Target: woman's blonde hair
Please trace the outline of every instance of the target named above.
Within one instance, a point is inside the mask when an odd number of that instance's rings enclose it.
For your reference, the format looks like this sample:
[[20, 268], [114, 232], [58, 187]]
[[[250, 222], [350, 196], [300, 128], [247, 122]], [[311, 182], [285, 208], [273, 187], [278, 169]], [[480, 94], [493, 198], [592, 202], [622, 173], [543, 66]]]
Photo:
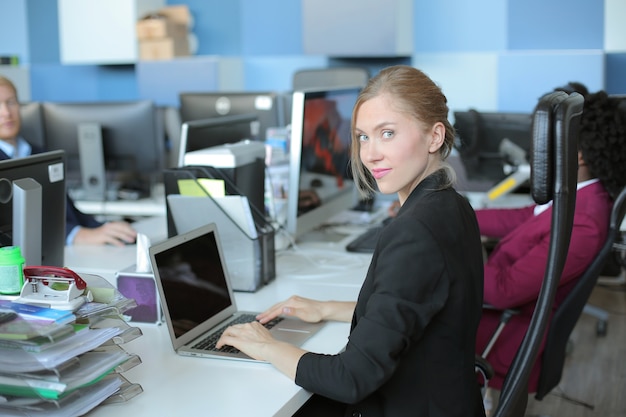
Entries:
[[352, 115], [351, 138], [351, 166], [356, 186], [362, 196], [368, 196], [375, 192], [375, 181], [369, 171], [364, 166], [360, 158], [360, 142], [356, 134], [355, 122], [357, 113], [361, 105], [367, 101], [383, 94], [387, 94], [393, 97], [396, 109], [407, 114], [420, 122], [428, 129], [436, 123], [442, 123], [445, 128], [445, 135], [444, 142], [439, 151], [442, 163], [442, 168], [446, 171], [448, 179], [446, 186], [452, 185], [456, 177], [454, 171], [445, 161], [454, 146], [455, 132], [453, 127], [447, 118], [448, 112], [447, 100], [441, 89], [426, 75], [421, 71], [411, 66], [401, 65], [386, 68], [382, 70], [368, 82], [357, 98]]

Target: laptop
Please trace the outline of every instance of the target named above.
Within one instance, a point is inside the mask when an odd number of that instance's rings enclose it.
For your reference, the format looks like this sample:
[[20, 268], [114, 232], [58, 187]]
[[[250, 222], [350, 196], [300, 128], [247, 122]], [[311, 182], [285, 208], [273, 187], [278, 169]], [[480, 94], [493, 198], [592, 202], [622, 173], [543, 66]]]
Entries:
[[[203, 340], [213, 336], [216, 342], [223, 329], [243, 316], [250, 316], [253, 321], [258, 312], [239, 311], [236, 305], [233, 290], [223, 254], [216, 223], [210, 223], [185, 233], [174, 236], [149, 248], [150, 259], [163, 311], [163, 318], [167, 326], [173, 347], [176, 353], [185, 356], [209, 357], [227, 359], [249, 360], [253, 359], [231, 347], [219, 350], [204, 345]], [[295, 318], [280, 317], [270, 330], [276, 339], [300, 346], [323, 326], [323, 323], [308, 323]]]

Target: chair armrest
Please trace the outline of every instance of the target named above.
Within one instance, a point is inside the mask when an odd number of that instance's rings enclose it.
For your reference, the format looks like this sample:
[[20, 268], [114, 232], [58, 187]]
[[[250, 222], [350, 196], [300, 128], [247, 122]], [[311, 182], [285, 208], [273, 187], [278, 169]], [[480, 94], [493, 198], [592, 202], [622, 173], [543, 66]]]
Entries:
[[486, 381], [492, 378], [494, 374], [493, 368], [489, 362], [483, 357], [477, 354], [475, 356], [475, 367], [476, 371], [481, 373], [485, 380]]

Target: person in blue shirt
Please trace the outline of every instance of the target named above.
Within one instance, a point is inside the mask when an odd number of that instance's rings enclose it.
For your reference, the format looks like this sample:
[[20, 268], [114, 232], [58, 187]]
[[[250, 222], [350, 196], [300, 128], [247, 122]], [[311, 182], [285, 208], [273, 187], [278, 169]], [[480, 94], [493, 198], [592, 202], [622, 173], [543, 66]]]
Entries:
[[[83, 213], [76, 208], [70, 197], [66, 195], [66, 244], [92, 244], [96, 245], [107, 244], [119, 246], [135, 242], [136, 232], [129, 223], [122, 221], [115, 221], [103, 223], [96, 220], [93, 216]], [[14, 84], [6, 77], [0, 76], [0, 160], [25, 157], [38, 153], [44, 152], [45, 150], [30, 143], [19, 135], [21, 124], [20, 108], [17, 91]]]

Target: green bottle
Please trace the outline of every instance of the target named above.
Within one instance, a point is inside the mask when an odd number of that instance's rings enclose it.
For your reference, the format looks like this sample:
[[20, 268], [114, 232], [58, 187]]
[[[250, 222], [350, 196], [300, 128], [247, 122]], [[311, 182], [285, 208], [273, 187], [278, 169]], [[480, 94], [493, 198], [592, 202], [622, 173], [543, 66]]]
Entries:
[[9, 295], [20, 294], [24, 281], [23, 275], [24, 259], [18, 246], [6, 246], [0, 248], [0, 294], [5, 294]]

